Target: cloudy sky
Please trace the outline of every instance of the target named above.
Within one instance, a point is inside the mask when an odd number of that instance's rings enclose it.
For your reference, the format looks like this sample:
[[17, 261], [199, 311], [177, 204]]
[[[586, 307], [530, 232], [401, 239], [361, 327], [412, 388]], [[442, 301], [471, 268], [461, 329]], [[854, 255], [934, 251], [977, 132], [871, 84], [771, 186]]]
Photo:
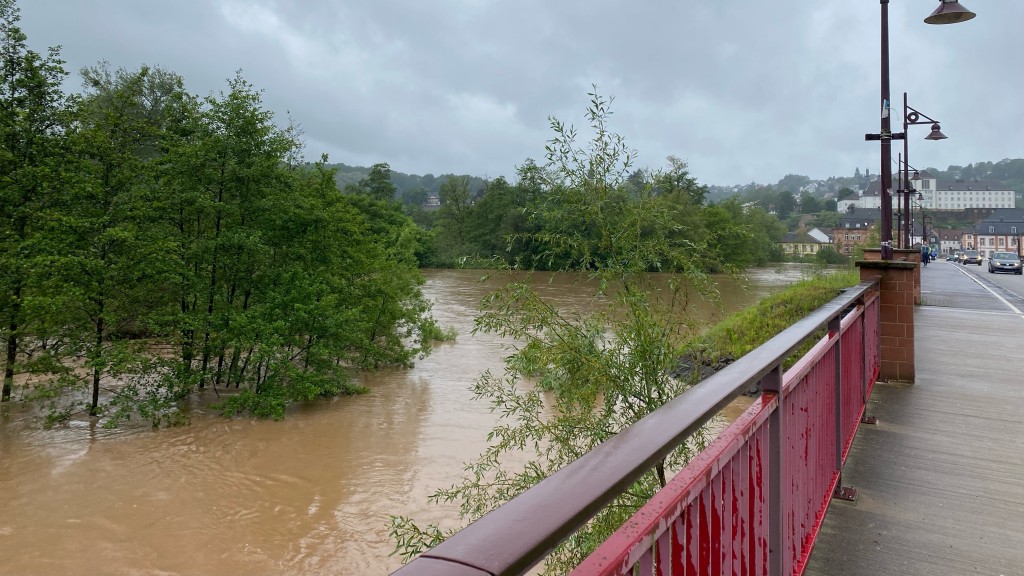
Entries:
[[[612, 128], [639, 152], [638, 167], [663, 168], [669, 154], [684, 159], [700, 182], [710, 184], [773, 183], [790, 173], [819, 178], [880, 170], [879, 143], [864, 141], [864, 133], [880, 131], [880, 4], [875, 1], [833, 0], [715, 1], [649, 0], [20, 0], [22, 26], [35, 50], [59, 44], [72, 76], [68, 89], [79, 90], [78, 70], [103, 60], [132, 71], [147, 63], [179, 73], [195, 95], [218, 94], [237, 71], [264, 93], [264, 102], [282, 125], [290, 118], [304, 128], [307, 158], [329, 153], [331, 161], [364, 166], [387, 161], [395, 171], [418, 174], [465, 173], [484, 177], [509, 176], [529, 157], [543, 164], [550, 115], [581, 128], [593, 84], [602, 95], [614, 97]], [[1017, 0], [963, 0], [979, 16], [968, 22], [940, 27], [922, 23], [938, 0], [893, 0], [889, 7], [894, 132], [902, 129], [902, 92], [909, 92], [909, 105], [941, 122], [948, 141], [924, 142], [928, 126], [911, 126], [910, 164], [922, 168], [1024, 157], [1024, 2]]]

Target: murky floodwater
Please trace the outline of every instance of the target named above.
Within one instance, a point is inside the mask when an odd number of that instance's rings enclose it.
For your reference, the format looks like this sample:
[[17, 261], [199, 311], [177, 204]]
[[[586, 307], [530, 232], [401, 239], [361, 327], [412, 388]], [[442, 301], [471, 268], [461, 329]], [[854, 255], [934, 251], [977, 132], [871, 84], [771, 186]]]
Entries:
[[[145, 428], [106, 431], [83, 424], [41, 431], [18, 406], [4, 406], [0, 425], [0, 575], [268, 575], [385, 574], [399, 567], [398, 559], [386, 557], [392, 547], [387, 534], [388, 516], [396, 513], [452, 527], [458, 523], [454, 509], [427, 505], [426, 496], [438, 487], [451, 485], [460, 475], [463, 465], [485, 447], [485, 436], [495, 422], [486, 405], [473, 401], [469, 387], [484, 369], [500, 370], [505, 350], [497, 337], [470, 334], [477, 305], [489, 286], [479, 283], [480, 271], [427, 271], [426, 293], [435, 303], [434, 313], [440, 324], [457, 328], [458, 341], [440, 345], [412, 370], [389, 370], [363, 378], [371, 393], [328, 401], [293, 410], [285, 421], [227, 420], [197, 409], [190, 426], [155, 431]], [[721, 278], [720, 287], [726, 313], [741, 308], [801, 277], [804, 267], [752, 270], [744, 289], [735, 279]], [[568, 277], [544, 277], [542, 291], [561, 306], [573, 306], [581, 292]], [[706, 305], [696, 315], [711, 319], [718, 314]]]

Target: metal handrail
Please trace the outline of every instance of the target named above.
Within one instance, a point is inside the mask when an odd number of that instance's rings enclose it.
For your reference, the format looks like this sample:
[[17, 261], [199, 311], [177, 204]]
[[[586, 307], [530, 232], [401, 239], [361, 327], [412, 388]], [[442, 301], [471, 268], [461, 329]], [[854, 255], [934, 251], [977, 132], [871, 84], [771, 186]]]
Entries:
[[853, 306], [868, 292], [877, 289], [877, 282], [865, 282], [851, 288], [781, 332], [767, 342], [701, 382], [513, 499], [484, 516], [395, 572], [394, 576], [428, 576], [436, 574], [475, 576], [508, 576], [524, 574], [543, 559], [563, 540], [571, 535], [733, 400], [778, 367], [809, 338]]

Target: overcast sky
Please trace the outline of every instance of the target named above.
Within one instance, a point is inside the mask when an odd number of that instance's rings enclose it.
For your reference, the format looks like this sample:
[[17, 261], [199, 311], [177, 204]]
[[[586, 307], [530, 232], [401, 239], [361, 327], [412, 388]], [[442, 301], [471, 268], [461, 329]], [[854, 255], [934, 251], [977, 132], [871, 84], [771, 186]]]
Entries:
[[[551, 138], [549, 115], [583, 128], [590, 87], [614, 98], [612, 128], [639, 152], [637, 167], [663, 168], [670, 154], [685, 160], [701, 184], [773, 183], [789, 173], [819, 178], [880, 170], [879, 142], [864, 142], [864, 133], [880, 130], [880, 4], [875, 1], [835, 0], [670, 0], [19, 0], [23, 28], [36, 51], [59, 43], [72, 78], [69, 89], [80, 89], [79, 69], [103, 60], [134, 71], [144, 64], [160, 66], [184, 76], [189, 91], [199, 95], [221, 92], [237, 71], [264, 93], [264, 102], [282, 126], [291, 119], [304, 128], [307, 158], [327, 153], [331, 161], [364, 166], [386, 161], [398, 172], [510, 177], [528, 157], [544, 163], [544, 143]], [[963, 0], [979, 16], [965, 23], [939, 27], [922, 23], [938, 0], [893, 0], [889, 5], [893, 130], [902, 130], [902, 92], [909, 92], [909, 105], [941, 122], [948, 141], [927, 142], [928, 126], [911, 126], [910, 165], [922, 168], [1024, 157], [1024, 0]]]

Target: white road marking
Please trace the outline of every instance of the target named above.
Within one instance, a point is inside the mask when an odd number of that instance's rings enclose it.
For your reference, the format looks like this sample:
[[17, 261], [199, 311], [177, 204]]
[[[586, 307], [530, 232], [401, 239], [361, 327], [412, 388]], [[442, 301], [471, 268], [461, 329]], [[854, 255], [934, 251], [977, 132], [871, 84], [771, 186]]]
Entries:
[[1016, 314], [1024, 320], [1024, 314], [1019, 309], [992, 290], [973, 275], [963, 270], [958, 270], [987, 291], [1012, 310]]

